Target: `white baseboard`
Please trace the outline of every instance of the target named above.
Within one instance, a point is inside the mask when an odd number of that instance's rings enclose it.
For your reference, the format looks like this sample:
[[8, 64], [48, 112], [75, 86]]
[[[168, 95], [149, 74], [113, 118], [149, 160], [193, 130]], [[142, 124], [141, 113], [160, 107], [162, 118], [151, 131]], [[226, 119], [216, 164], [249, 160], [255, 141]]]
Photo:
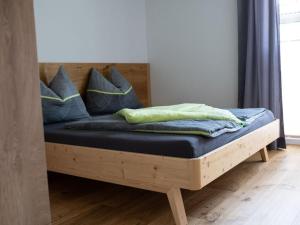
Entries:
[[300, 137], [292, 137], [288, 136], [287, 138], [286, 136], [286, 143], [292, 145], [300, 145]]

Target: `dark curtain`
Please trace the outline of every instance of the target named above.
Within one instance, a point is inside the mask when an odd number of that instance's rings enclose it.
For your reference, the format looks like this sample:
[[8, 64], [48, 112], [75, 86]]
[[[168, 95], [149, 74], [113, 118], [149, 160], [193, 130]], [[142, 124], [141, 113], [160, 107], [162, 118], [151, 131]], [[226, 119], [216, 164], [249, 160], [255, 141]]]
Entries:
[[263, 107], [269, 109], [274, 113], [275, 117], [280, 119], [281, 123], [280, 132], [280, 137], [276, 142], [272, 144], [271, 148], [286, 148], [283, 120], [282, 98], [281, 81], [280, 48], [279, 27], [279, 6], [277, 0], [238, 0], [238, 14], [239, 36], [239, 107], [243, 108], [252, 107]]

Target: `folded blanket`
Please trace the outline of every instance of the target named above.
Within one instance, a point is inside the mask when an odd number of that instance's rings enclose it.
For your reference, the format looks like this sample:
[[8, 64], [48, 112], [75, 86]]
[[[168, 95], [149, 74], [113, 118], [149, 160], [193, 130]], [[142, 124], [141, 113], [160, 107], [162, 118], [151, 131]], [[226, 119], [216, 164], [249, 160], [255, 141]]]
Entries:
[[97, 131], [101, 130], [122, 131], [150, 132], [155, 133], [164, 133], [185, 134], [189, 134], [200, 135], [210, 137], [215, 137], [227, 132], [233, 132], [239, 130], [242, 126], [232, 121], [216, 120], [207, 120], [201, 121], [187, 120], [183, 120], [160, 122], [147, 123], [135, 124], [130, 124], [125, 120], [121, 117], [117, 115], [106, 115], [104, 116], [96, 116], [89, 120], [72, 122], [66, 124], [65, 128], [69, 129], [84, 130], [92, 130]]
[[263, 114], [266, 110], [265, 108], [245, 108], [243, 109], [237, 108], [233, 109], [229, 109], [230, 112], [234, 114], [237, 118], [243, 121], [247, 124], [253, 123], [252, 122]]
[[196, 104], [186, 103], [184, 104], [173, 105], [167, 106], [162, 106], [152, 107], [137, 109], [130, 109], [126, 108], [119, 111], [117, 115], [124, 117], [128, 123], [135, 124], [141, 123], [160, 122], [179, 120], [219, 120], [232, 121], [240, 125], [244, 125], [244, 122], [240, 120], [228, 110], [220, 109], [205, 105], [206, 104]]
[[[185, 134], [189, 134], [200, 135], [210, 137], [216, 137], [224, 133], [237, 131], [242, 128], [242, 125], [233, 121], [223, 120], [177, 120], [161, 122], [155, 122], [136, 124], [131, 124], [127, 122], [124, 118], [117, 115], [107, 115], [103, 116], [99, 116], [86, 120], [79, 121], [67, 123], [64, 127], [68, 129], [83, 130], [90, 130], [97, 131], [101, 130], [122, 131], [134, 131], [143, 132], [164, 133]], [[253, 122], [253, 121], [264, 113], [265, 109], [230, 109], [229, 111], [235, 116], [241, 120], [246, 124]]]

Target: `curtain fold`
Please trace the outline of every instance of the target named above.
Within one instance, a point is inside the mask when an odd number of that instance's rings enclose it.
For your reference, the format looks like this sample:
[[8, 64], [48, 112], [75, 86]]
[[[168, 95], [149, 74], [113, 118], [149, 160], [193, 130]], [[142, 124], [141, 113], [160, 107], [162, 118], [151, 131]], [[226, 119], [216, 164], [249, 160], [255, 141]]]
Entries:
[[275, 117], [280, 119], [280, 138], [272, 144], [271, 148], [286, 148], [283, 119], [282, 99], [281, 76], [280, 54], [279, 21], [279, 6], [277, 0], [238, 0], [238, 14], [239, 48], [239, 94], [238, 103], [240, 108], [255, 107], [263, 107], [269, 109], [274, 113]]

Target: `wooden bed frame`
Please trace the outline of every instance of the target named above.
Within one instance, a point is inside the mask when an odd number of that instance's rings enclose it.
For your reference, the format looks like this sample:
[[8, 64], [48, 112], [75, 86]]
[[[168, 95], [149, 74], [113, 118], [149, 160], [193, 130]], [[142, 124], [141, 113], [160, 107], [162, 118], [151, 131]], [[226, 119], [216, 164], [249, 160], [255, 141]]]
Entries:
[[[264, 162], [268, 161], [267, 145], [275, 140], [279, 137], [279, 120], [276, 120], [256, 130], [210, 152], [200, 157], [189, 159], [128, 152], [95, 148], [52, 143], [46, 143], [47, 170], [56, 172], [102, 181], [138, 188], [159, 192], [166, 193], [168, 198], [175, 221], [177, 225], [184, 225], [188, 224], [180, 189], [199, 190], [249, 157], [259, 151]], [[84, 90], [87, 83], [87, 79], [89, 70], [94, 67], [105, 73], [113, 65], [117, 67], [131, 82], [142, 102], [146, 105], [150, 105], [151, 101], [150, 97], [149, 64], [128, 64], [74, 63], [64, 65], [74, 83], [76, 84], [82, 94], [84, 94]], [[47, 82], [51, 79], [56, 72], [60, 64], [54, 63], [42, 63], [40, 66], [41, 79]]]

